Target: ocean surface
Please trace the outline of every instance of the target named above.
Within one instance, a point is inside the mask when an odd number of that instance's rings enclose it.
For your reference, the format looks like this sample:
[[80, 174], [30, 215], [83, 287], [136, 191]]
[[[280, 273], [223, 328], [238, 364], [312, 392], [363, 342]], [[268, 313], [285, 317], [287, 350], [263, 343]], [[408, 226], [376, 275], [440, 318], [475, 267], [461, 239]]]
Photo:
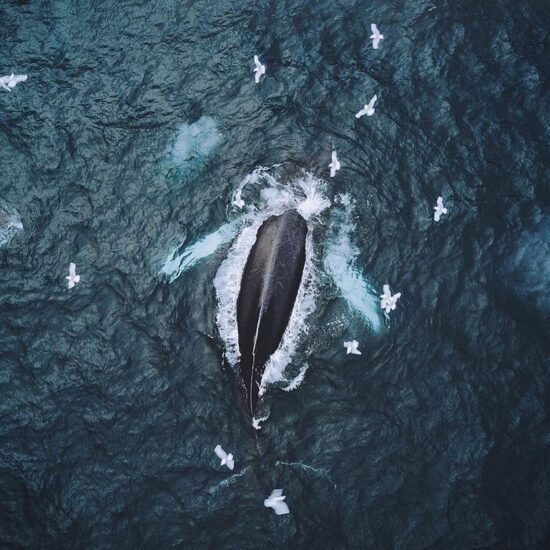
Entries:
[[[547, 0], [215, 1], [1, 1], [0, 6], [0, 74], [29, 74], [11, 93], [0, 93], [0, 549], [35, 549], [540, 549], [550, 544], [550, 265], [549, 58], [550, 5]], [[308, 222], [306, 270], [289, 327], [263, 378], [261, 413], [253, 428], [241, 405], [234, 310], [243, 266], [262, 220], [291, 207], [299, 209]], [[274, 488], [283, 488], [291, 514], [277, 516], [262, 503]], [[403, 295], [388, 316], [378, 302], [384, 283]], [[236, 457], [234, 471], [221, 466], [212, 449], [218, 444]], [[375, 93], [378, 98], [373, 117], [354, 118]], [[327, 168], [334, 147], [343, 168], [331, 179]], [[435, 224], [432, 210], [441, 195], [449, 212]], [[68, 264], [75, 261], [81, 281], [67, 289]], [[371, 22], [385, 35], [377, 51], [369, 40]], [[342, 342], [357, 339], [363, 355], [346, 355]], [[254, 54], [267, 66], [259, 84], [254, 83]]]

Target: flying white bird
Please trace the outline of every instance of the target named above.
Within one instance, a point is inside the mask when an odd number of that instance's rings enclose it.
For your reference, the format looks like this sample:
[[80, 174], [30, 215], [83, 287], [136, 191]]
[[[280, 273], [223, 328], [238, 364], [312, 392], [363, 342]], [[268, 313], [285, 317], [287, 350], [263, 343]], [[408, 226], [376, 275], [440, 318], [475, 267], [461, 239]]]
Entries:
[[402, 293], [397, 293], [392, 296], [389, 285], [385, 284], [383, 287], [383, 293], [381, 296], [381, 305], [382, 309], [385, 309], [386, 313], [396, 309], [396, 302], [400, 297]]
[[328, 166], [330, 169], [330, 177], [334, 177], [336, 173], [340, 168], [341, 167], [340, 163], [337, 158], [337, 154], [335, 150], [333, 150], [332, 153], [332, 158], [331, 156], [332, 161]]
[[71, 262], [69, 268], [69, 276], [65, 277], [68, 281], [68, 288], [70, 289], [74, 287], [76, 283], [80, 282], [80, 275], [76, 275], [76, 264]]
[[384, 39], [384, 35], [380, 34], [380, 33], [376, 25], [377, 24], [371, 24], [371, 30], [372, 34], [370, 37], [373, 41], [373, 49], [378, 49], [380, 41], [380, 40]]
[[374, 105], [377, 100], [377, 96], [375, 94], [368, 104], [364, 105], [363, 109], [360, 110], [355, 116], [356, 118], [360, 118], [365, 115], [370, 116], [372, 116], [375, 112]]
[[23, 82], [27, 80], [27, 75], [15, 75], [12, 73], [11, 75], [7, 75], [0, 78], [0, 87], [7, 91], [11, 92], [11, 91], [18, 83]]
[[346, 354], [354, 354], [361, 355], [361, 353], [358, 349], [358, 345], [359, 345], [358, 341], [354, 340], [348, 342], [344, 342], [344, 347], [347, 349]]
[[234, 459], [231, 453], [227, 454], [220, 445], [217, 445], [214, 450], [216, 454], [221, 460], [220, 466], [226, 465], [230, 470], [234, 470]]
[[447, 214], [447, 208], [445, 208], [443, 204], [443, 200], [441, 196], [440, 195], [437, 199], [437, 204], [434, 208], [435, 212], [434, 213], [434, 219], [437, 223], [440, 219], [442, 214]]
[[256, 84], [258, 84], [260, 80], [261, 75], [265, 74], [266, 72], [266, 67], [259, 60], [258, 56], [254, 54], [254, 61], [255, 67], [253, 71], [255, 74], [255, 80]]
[[281, 515], [288, 514], [289, 510], [288, 505], [283, 500], [287, 497], [283, 495], [282, 488], [273, 490], [268, 498], [264, 500], [264, 507], [271, 507], [277, 515]]

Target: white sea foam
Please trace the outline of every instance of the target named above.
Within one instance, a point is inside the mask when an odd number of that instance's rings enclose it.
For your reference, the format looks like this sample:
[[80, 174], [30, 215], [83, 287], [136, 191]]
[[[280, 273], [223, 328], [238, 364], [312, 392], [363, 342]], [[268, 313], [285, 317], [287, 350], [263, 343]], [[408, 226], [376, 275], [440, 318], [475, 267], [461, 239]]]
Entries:
[[297, 376], [290, 381], [290, 382], [283, 390], [288, 392], [294, 390], [301, 385], [305, 376], [305, 374], [308, 368], [308, 364], [305, 364], [300, 370]]
[[213, 282], [216, 292], [218, 304], [216, 319], [220, 335], [225, 344], [225, 357], [231, 366], [235, 367], [240, 357], [238, 339], [237, 314], [237, 300], [243, 271], [250, 251], [256, 239], [257, 232], [261, 224], [267, 216], [259, 217], [249, 226], [244, 228], [231, 247], [226, 258], [219, 267]]
[[295, 208], [307, 221], [311, 218], [318, 215], [330, 206], [330, 202], [323, 194], [322, 182], [310, 174], [306, 174], [284, 185], [280, 184], [275, 178], [266, 174], [261, 174], [271, 186], [261, 190], [261, 202], [276, 214], [290, 208]]
[[[256, 184], [264, 180], [272, 185], [277, 183], [275, 178], [269, 174], [268, 169], [263, 167], [257, 167], [252, 173], [247, 175], [240, 183], [234, 192], [232, 198], [232, 204], [241, 210], [246, 204], [242, 197], [243, 189], [249, 184]], [[253, 204], [249, 204], [248, 209], [253, 211], [255, 208]]]
[[260, 424], [266, 420], [268, 419], [269, 415], [270, 414], [260, 417], [253, 417], [252, 422], [252, 426], [257, 430], [261, 430], [261, 428]]

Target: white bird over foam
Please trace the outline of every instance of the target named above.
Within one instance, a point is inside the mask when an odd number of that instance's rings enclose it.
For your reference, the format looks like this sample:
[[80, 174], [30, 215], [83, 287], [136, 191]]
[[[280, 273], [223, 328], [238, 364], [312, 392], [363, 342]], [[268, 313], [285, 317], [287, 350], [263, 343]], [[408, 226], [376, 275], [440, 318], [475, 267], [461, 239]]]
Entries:
[[381, 296], [381, 305], [382, 309], [385, 309], [386, 313], [391, 313], [389, 312], [396, 309], [396, 302], [400, 297], [402, 293], [397, 293], [392, 296], [389, 285], [385, 284], [383, 287], [383, 293]]
[[69, 276], [65, 277], [68, 281], [68, 287], [69, 289], [73, 288], [76, 284], [76, 283], [80, 282], [80, 275], [76, 275], [76, 264], [71, 262], [69, 268]]
[[434, 219], [437, 223], [440, 219], [442, 214], [447, 214], [447, 208], [445, 208], [443, 204], [443, 200], [441, 196], [440, 195], [437, 199], [437, 204], [434, 208], [435, 212], [434, 213]]
[[337, 158], [337, 154], [335, 150], [333, 150], [332, 153], [332, 158], [331, 156], [332, 161], [328, 166], [330, 169], [330, 177], [334, 177], [337, 171], [340, 169], [341, 165], [338, 159]]
[[255, 67], [253, 71], [255, 74], [255, 80], [256, 84], [258, 84], [260, 80], [261, 75], [265, 74], [266, 72], [266, 67], [259, 60], [258, 56], [254, 54], [254, 61]]
[[356, 118], [360, 118], [365, 115], [370, 116], [372, 116], [375, 112], [374, 105], [377, 100], [377, 95], [374, 95], [373, 97], [368, 104], [364, 105], [363, 109], [360, 110], [355, 116]]
[[359, 351], [358, 346], [359, 345], [358, 341], [354, 340], [351, 341], [345, 342], [344, 343], [344, 347], [347, 349], [346, 354], [353, 354], [362, 355], [361, 351]]
[[9, 92], [13, 91], [12, 90], [18, 83], [26, 81], [28, 76], [26, 75], [16, 75], [12, 73], [11, 75], [7, 75], [0, 78], [0, 87]]
[[215, 447], [214, 451], [221, 460], [220, 466], [226, 465], [230, 470], [234, 470], [234, 459], [231, 453], [227, 454], [222, 448], [219, 444]]
[[371, 24], [371, 30], [372, 34], [370, 37], [373, 41], [373, 49], [378, 49], [380, 41], [384, 39], [384, 35], [380, 34], [380, 33], [376, 25], [377, 24]]
[[268, 498], [264, 500], [264, 507], [271, 507], [277, 515], [281, 515], [288, 514], [289, 510], [288, 505], [283, 500], [287, 497], [283, 496], [283, 492], [281, 488], [273, 490]]

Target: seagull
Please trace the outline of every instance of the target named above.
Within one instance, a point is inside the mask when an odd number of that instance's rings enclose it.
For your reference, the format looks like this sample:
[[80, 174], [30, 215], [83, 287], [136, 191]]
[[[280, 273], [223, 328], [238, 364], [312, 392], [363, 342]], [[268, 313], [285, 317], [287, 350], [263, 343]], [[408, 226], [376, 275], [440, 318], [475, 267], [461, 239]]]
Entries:
[[72, 262], [71, 261], [69, 268], [69, 276], [65, 277], [68, 281], [68, 288], [70, 289], [74, 287], [76, 283], [80, 282], [80, 275], [76, 275], [76, 264]]
[[355, 116], [356, 118], [360, 118], [365, 115], [370, 116], [372, 116], [375, 112], [374, 105], [377, 100], [377, 96], [375, 94], [368, 104], [364, 105], [363, 109], [360, 110]]
[[385, 284], [383, 287], [383, 293], [381, 296], [381, 305], [382, 309], [385, 309], [386, 313], [396, 309], [396, 302], [400, 297], [402, 293], [397, 293], [392, 296], [389, 285]]
[[266, 72], [266, 67], [259, 60], [258, 56], [254, 54], [254, 61], [255, 67], [253, 71], [255, 74], [255, 80], [256, 84], [258, 84], [260, 80], [261, 75], [265, 74]]
[[440, 195], [437, 199], [437, 204], [434, 208], [435, 212], [434, 213], [434, 219], [437, 223], [440, 219], [442, 214], [447, 214], [447, 208], [445, 208], [443, 204], [443, 200], [441, 196]]
[[234, 459], [231, 453], [227, 454], [220, 445], [217, 445], [214, 450], [216, 454], [221, 460], [221, 466], [226, 465], [230, 470], [234, 470]]
[[26, 75], [16, 75], [12, 73], [11, 75], [7, 75], [0, 78], [0, 87], [9, 92], [20, 82], [26, 81], [28, 76]]
[[288, 505], [283, 500], [287, 497], [283, 495], [282, 488], [273, 490], [268, 498], [264, 500], [264, 506], [273, 508], [274, 512], [278, 515], [288, 514], [289, 510]]
[[337, 154], [335, 150], [333, 150], [332, 153], [332, 161], [328, 166], [330, 169], [330, 177], [334, 177], [336, 173], [340, 168], [341, 167], [340, 163], [337, 158]]
[[369, 37], [374, 40], [373, 41], [373, 49], [378, 49], [380, 41], [380, 40], [384, 39], [384, 35], [380, 34], [380, 33], [376, 25], [377, 24], [371, 24], [371, 31], [373, 34]]
[[344, 347], [347, 349], [346, 354], [354, 354], [361, 355], [361, 353], [358, 349], [358, 345], [359, 345], [358, 341], [354, 340], [348, 342], [344, 342]]

